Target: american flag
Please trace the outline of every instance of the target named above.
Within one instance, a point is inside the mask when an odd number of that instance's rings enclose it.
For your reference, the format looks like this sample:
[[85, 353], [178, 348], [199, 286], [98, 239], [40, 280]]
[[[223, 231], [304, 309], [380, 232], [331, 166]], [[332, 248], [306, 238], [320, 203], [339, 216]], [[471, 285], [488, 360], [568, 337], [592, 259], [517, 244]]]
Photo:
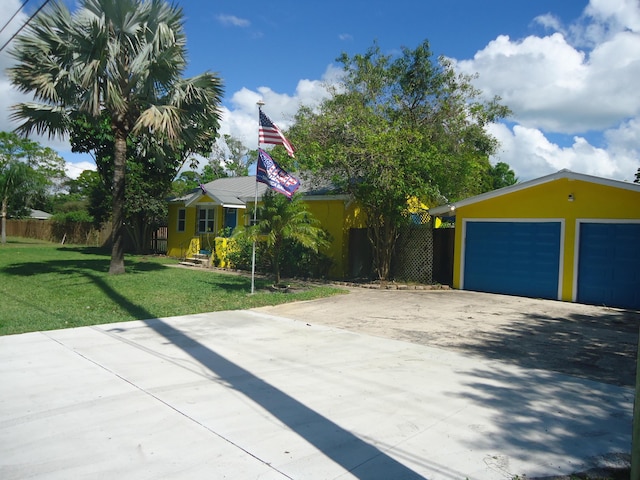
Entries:
[[283, 145], [288, 152], [289, 156], [294, 157], [294, 147], [286, 138], [279, 129], [260, 109], [259, 112], [259, 143]]

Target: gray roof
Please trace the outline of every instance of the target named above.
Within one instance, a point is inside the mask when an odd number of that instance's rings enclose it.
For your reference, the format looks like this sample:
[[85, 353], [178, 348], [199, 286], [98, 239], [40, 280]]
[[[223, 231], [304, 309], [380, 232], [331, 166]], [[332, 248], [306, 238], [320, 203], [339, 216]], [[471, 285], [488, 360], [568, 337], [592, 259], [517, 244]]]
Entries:
[[41, 210], [31, 209], [30, 218], [42, 220], [44, 220], [48, 219], [52, 217], [52, 214], [42, 211]]
[[[213, 200], [215, 204], [231, 208], [246, 208], [246, 204], [254, 199], [256, 195], [256, 185], [259, 200], [268, 188], [264, 183], [257, 182], [255, 176], [243, 176], [241, 177], [225, 177], [214, 180], [203, 185], [207, 196]], [[201, 188], [197, 188], [182, 196], [173, 198], [169, 200], [172, 203], [184, 203], [185, 206], [190, 206], [198, 202], [204, 195]], [[325, 192], [317, 189], [314, 189], [311, 182], [301, 179], [301, 185], [298, 191], [307, 195], [312, 195], [325, 194]]]
[[[262, 196], [267, 186], [257, 182], [255, 176], [248, 177], [227, 177], [214, 180], [203, 185], [207, 196], [211, 198], [216, 204], [232, 208], [245, 208], [246, 198], [254, 198], [256, 190], [256, 183], [258, 186], [258, 195]], [[170, 202], [175, 203], [183, 203], [187, 206], [194, 204], [204, 196], [202, 189], [198, 187], [185, 195], [171, 199]]]

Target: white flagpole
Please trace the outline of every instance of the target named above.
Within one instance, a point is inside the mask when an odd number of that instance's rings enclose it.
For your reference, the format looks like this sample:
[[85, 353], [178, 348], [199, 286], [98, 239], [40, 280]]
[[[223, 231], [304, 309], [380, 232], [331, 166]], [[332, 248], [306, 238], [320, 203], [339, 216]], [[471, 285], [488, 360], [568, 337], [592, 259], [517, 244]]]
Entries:
[[[252, 263], [251, 286], [251, 294], [254, 294], [255, 288], [255, 273], [256, 251], [256, 242], [255, 237], [253, 241], [252, 252]], [[255, 186], [254, 203], [253, 222], [252, 226], [255, 226], [257, 222], [257, 202], [258, 192], [257, 169], [257, 164], [256, 166], [256, 179]], [[257, 102], [259, 113], [261, 108], [265, 103], [261, 100]], [[260, 146], [260, 141], [258, 135], [258, 149]]]

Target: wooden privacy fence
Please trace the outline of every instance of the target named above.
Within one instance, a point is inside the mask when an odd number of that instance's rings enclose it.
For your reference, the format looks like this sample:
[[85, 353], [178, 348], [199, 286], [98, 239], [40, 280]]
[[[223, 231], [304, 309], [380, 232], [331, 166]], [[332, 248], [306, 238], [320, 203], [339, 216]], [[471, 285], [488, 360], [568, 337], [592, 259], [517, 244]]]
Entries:
[[[7, 230], [6, 235], [16, 237], [31, 238], [58, 243], [104, 247], [110, 247], [112, 227], [110, 223], [105, 224], [101, 229], [96, 229], [90, 222], [73, 222], [59, 223], [48, 220], [26, 219], [7, 219], [6, 224]], [[161, 226], [153, 232], [150, 240], [149, 251], [155, 254], [167, 254], [167, 226]], [[134, 250], [133, 243], [125, 230], [125, 251], [130, 252]]]
[[104, 246], [110, 242], [111, 226], [107, 225], [98, 231], [91, 223], [85, 222], [77, 222], [57, 223], [46, 220], [26, 219], [8, 219], [6, 222], [6, 235], [11, 236], [27, 238], [31, 238], [58, 243], [63, 243], [87, 245], [92, 246]]

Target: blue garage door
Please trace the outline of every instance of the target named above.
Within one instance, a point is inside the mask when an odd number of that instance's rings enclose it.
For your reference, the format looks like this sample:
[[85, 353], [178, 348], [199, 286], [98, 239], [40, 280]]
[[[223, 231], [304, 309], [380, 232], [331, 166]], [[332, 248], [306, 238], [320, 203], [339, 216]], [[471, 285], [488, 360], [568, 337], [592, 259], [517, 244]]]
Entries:
[[557, 299], [560, 256], [561, 226], [560, 222], [467, 222], [466, 227], [464, 276], [463, 289], [540, 298]]
[[624, 223], [580, 223], [577, 302], [626, 308], [640, 309], [640, 224]]

